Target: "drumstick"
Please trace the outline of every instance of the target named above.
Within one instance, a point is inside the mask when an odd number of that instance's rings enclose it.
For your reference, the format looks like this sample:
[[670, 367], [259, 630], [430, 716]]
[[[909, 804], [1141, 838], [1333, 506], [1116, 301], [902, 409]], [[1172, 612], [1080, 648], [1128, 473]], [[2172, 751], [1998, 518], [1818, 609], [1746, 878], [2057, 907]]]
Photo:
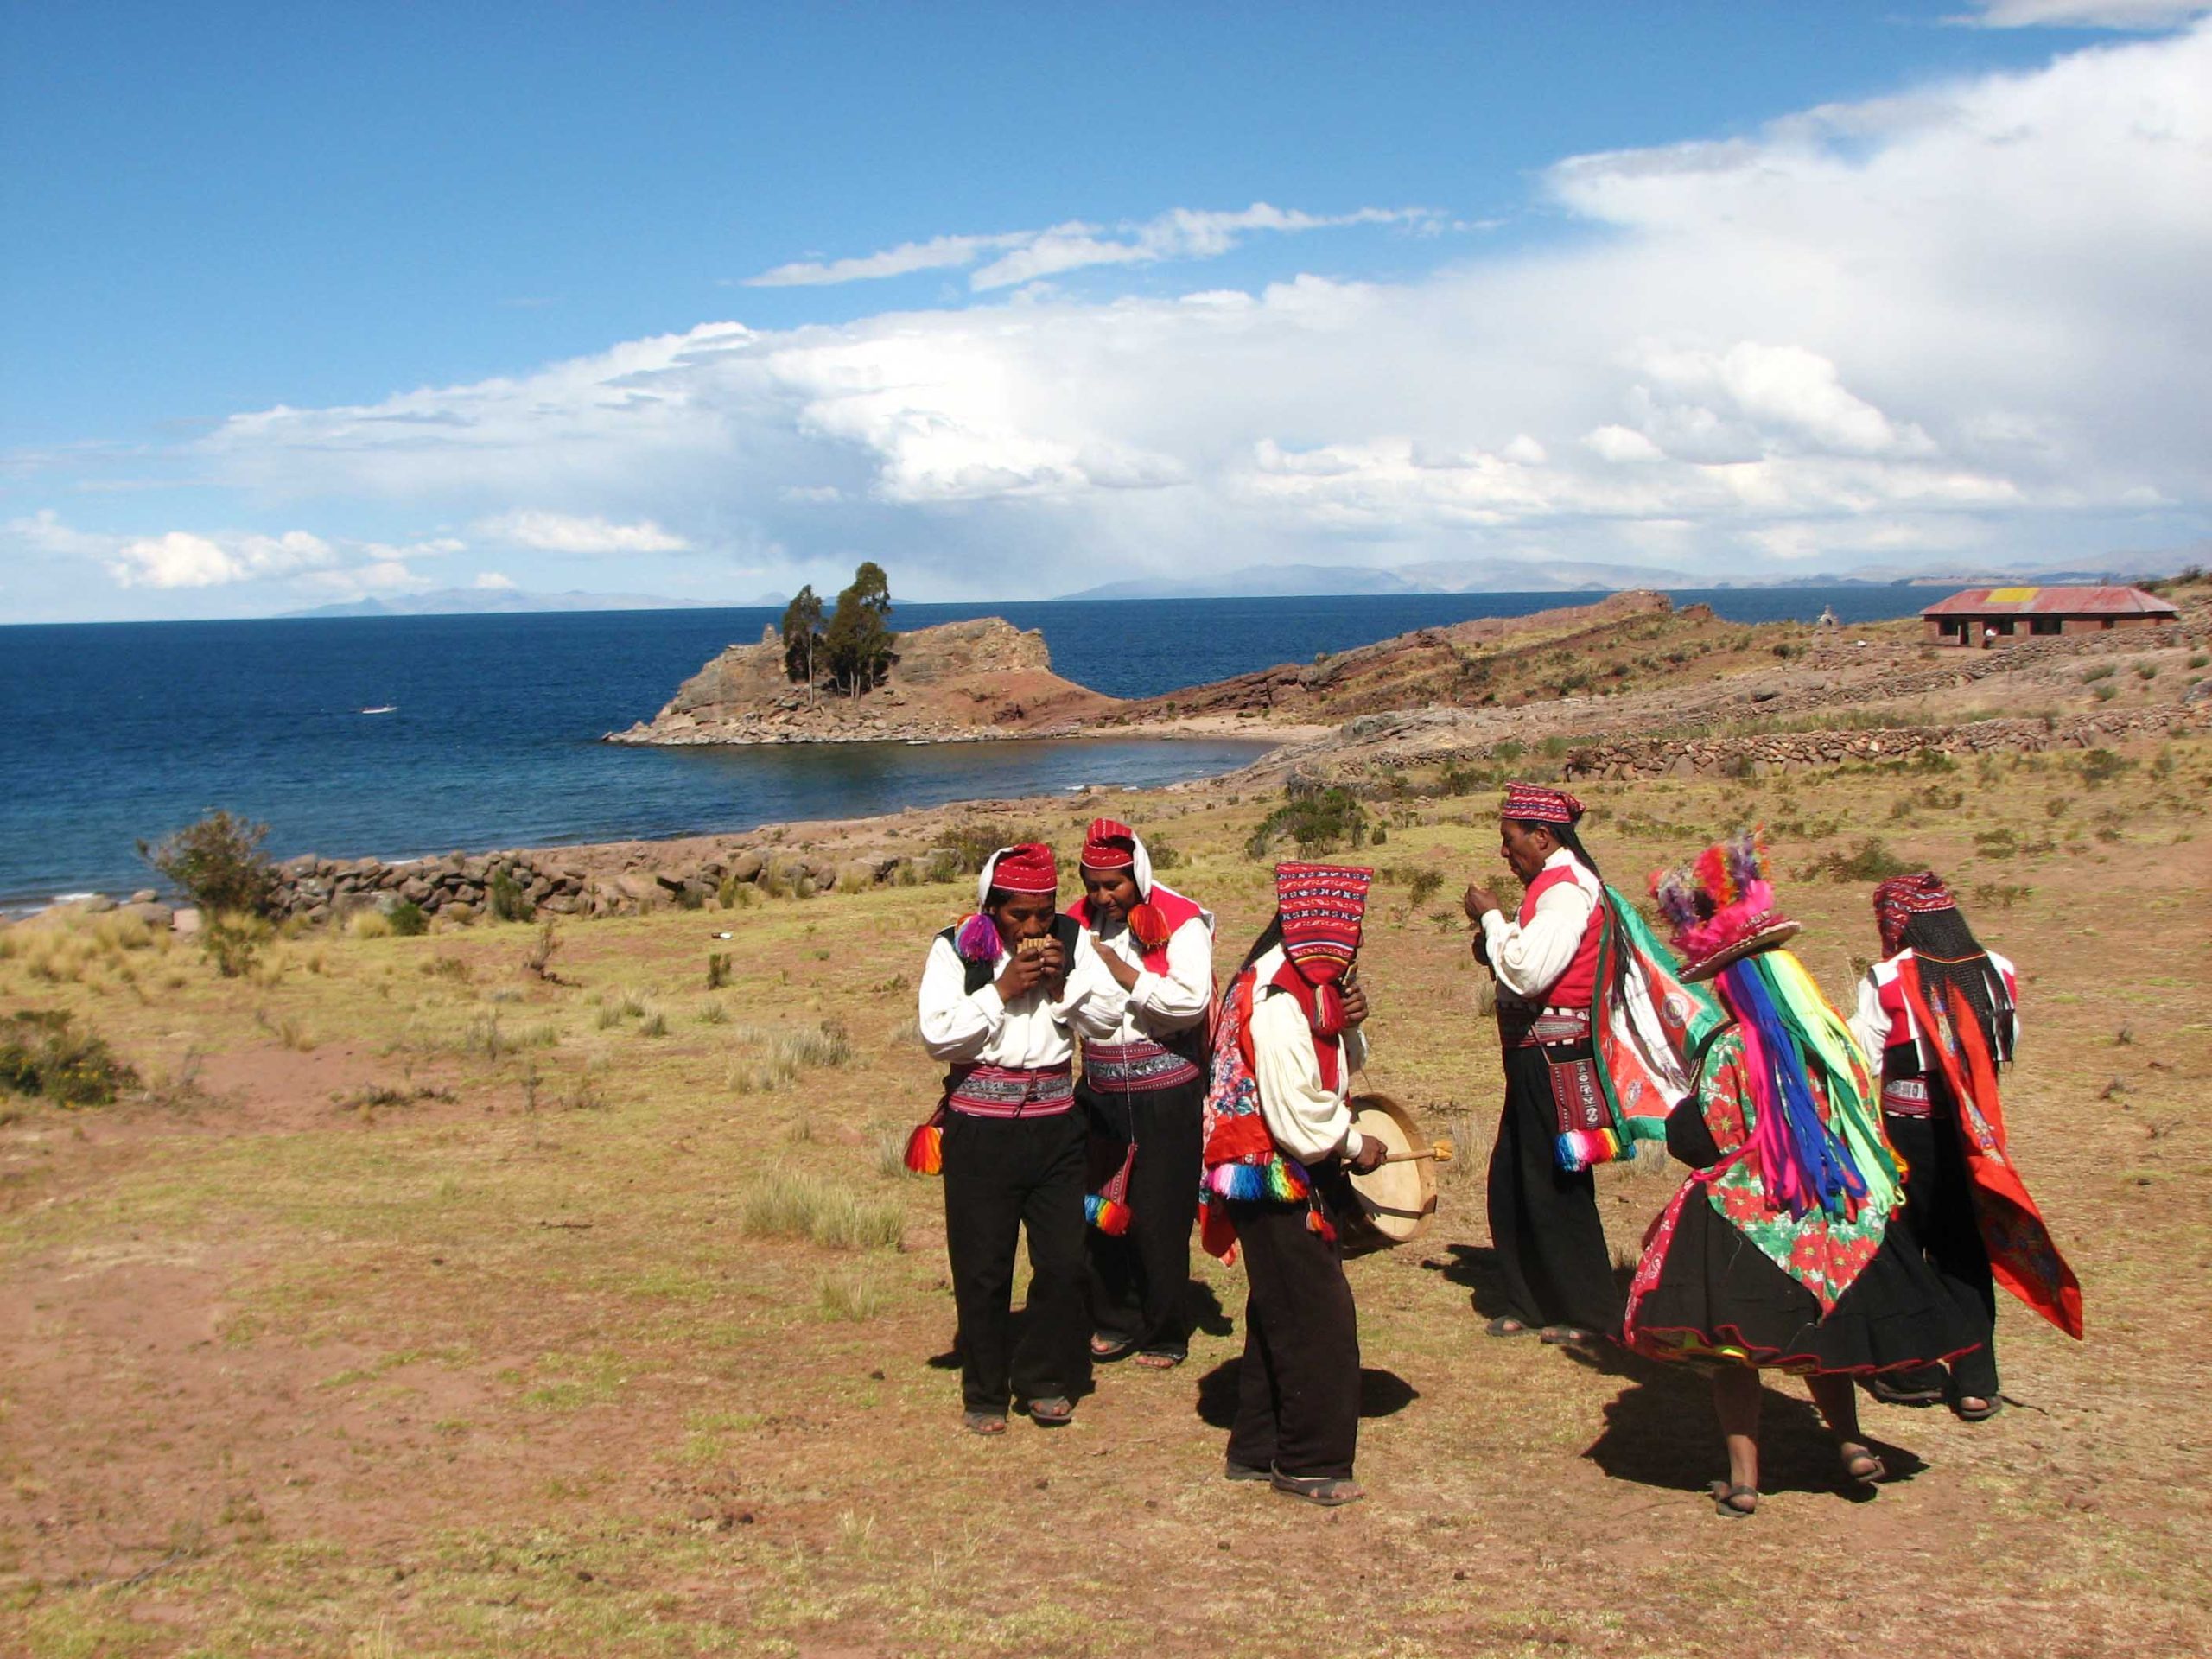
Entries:
[[1440, 1163], [1452, 1161], [1455, 1154], [1451, 1141], [1439, 1141], [1427, 1148], [1387, 1154], [1381, 1161], [1383, 1165], [1432, 1160]]

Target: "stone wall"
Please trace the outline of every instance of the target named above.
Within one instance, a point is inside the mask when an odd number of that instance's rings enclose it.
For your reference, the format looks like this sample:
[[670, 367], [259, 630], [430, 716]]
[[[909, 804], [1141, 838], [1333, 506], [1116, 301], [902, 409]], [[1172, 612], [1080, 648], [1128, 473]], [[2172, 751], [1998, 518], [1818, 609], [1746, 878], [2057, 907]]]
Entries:
[[803, 897], [833, 891], [849, 891], [898, 879], [905, 857], [836, 861], [778, 848], [645, 855], [626, 869], [594, 871], [555, 850], [462, 855], [389, 863], [372, 858], [335, 860], [307, 855], [281, 864], [277, 913], [317, 922], [340, 920], [364, 908], [389, 912], [404, 901], [415, 903], [426, 915], [466, 923], [489, 912], [494, 881], [503, 874], [513, 885], [520, 906], [537, 915], [593, 917], [642, 913], [670, 906], [713, 908], [747, 887], [766, 894]]
[[1834, 730], [1729, 736], [1633, 739], [1588, 744], [1571, 753], [1563, 765], [1569, 780], [1767, 774], [1847, 763], [1910, 759], [1929, 752], [1949, 755], [2086, 748], [2139, 737], [2212, 728], [2212, 705], [2199, 702], [2042, 719], [1992, 720], [1955, 725], [1853, 731]]

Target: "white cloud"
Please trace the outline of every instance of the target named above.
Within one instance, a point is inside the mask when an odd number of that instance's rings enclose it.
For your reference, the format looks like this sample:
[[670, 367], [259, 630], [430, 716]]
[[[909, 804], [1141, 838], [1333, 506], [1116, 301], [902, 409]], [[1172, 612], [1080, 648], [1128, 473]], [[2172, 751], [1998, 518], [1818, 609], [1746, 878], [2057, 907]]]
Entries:
[[[1093, 300], [1032, 291], [1010, 302], [897, 312], [772, 333], [720, 321], [474, 385], [417, 390], [371, 406], [272, 410], [232, 418], [195, 451], [216, 480], [265, 493], [467, 518], [520, 548], [630, 556], [686, 547], [785, 560], [791, 582], [849, 570], [855, 548], [880, 551], [902, 591], [1005, 595], [1087, 585], [1103, 566], [1192, 574], [1263, 560], [1397, 561], [1530, 550], [1624, 563], [1657, 559], [1741, 579], [1758, 561], [1860, 550], [2077, 554], [2202, 538], [2212, 518], [2212, 457], [2199, 439], [2212, 367], [2212, 311], [2200, 298], [2212, 238], [2212, 29], [2075, 52], [2033, 72], [1983, 75], [1888, 99], [1806, 111], [1745, 137], [1568, 158], [1542, 175], [1541, 192], [1585, 233], [1539, 251], [1484, 251], [1412, 283], [1351, 283], [1301, 276], [1260, 289]], [[973, 254], [971, 280], [1204, 251], [1295, 216], [1258, 208], [1228, 216], [1164, 216], [1133, 231], [1065, 226]]]
[[249, 534], [217, 538], [191, 532], [176, 531], [123, 542], [105, 561], [111, 575], [120, 586], [164, 588], [200, 588], [227, 585], [264, 576], [290, 575], [330, 566], [339, 560], [338, 551], [320, 537], [302, 530], [275, 537]]
[[925, 270], [967, 268], [992, 253], [999, 255], [970, 273], [969, 284], [977, 292], [1026, 285], [1040, 278], [1088, 267], [1216, 257], [1234, 249], [1250, 232], [1294, 233], [1324, 228], [1371, 225], [1406, 225], [1418, 228], [1439, 226], [1440, 217], [1425, 210], [1365, 208], [1339, 215], [1318, 215], [1256, 203], [1236, 213], [1175, 209], [1146, 221], [1105, 226], [1076, 220], [1041, 230], [980, 235], [946, 235], [857, 257], [789, 263], [746, 280], [747, 286], [766, 287], [829, 284], [895, 276]]
[[2177, 27], [2212, 10], [2203, 0], [1970, 0], [1975, 10], [1950, 20], [1994, 29], [2038, 27], [2075, 27], [2127, 30], [2156, 31]]
[[477, 574], [471, 585], [476, 589], [492, 591], [506, 591], [515, 589], [518, 585], [513, 579], [501, 572], [487, 570]]
[[649, 519], [633, 524], [616, 524], [598, 517], [580, 517], [539, 511], [518, 511], [479, 521], [473, 528], [480, 537], [523, 548], [567, 554], [654, 553], [685, 550], [690, 543]]

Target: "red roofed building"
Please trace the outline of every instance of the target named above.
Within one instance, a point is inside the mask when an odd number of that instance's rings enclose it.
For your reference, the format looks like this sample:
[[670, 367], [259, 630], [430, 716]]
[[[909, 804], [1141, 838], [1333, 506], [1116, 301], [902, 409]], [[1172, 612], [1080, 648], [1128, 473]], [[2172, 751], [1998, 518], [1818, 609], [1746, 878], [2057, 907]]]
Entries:
[[2134, 587], [2021, 586], [1966, 589], [1923, 611], [1928, 643], [1981, 648], [2026, 639], [2101, 632], [2120, 626], [2148, 626], [2175, 621], [2180, 613], [2173, 604]]

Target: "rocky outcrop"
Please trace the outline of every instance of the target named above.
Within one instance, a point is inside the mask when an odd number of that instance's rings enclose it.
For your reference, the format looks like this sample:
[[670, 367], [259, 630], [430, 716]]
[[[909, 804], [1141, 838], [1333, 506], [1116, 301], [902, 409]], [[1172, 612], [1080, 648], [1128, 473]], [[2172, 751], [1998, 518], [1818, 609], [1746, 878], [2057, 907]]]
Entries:
[[[1446, 626], [1426, 628], [1340, 652], [1325, 653], [1308, 664], [1286, 664], [1122, 706], [1110, 716], [1116, 724], [1207, 715], [1261, 715], [1298, 720], [1333, 720], [1438, 702], [1469, 702], [1493, 680], [1501, 653], [1535, 651], [1573, 654], [1580, 643], [1619, 633], [1624, 625], [1672, 614], [1671, 601], [1661, 594], [1630, 591], [1582, 606], [1562, 607], [1522, 616], [1475, 619]], [[1709, 615], [1702, 606], [1684, 614]]]
[[884, 683], [856, 699], [824, 686], [810, 690], [788, 680], [778, 632], [766, 627], [759, 645], [729, 646], [686, 681], [653, 720], [608, 735], [607, 741], [649, 746], [916, 741], [951, 741], [1060, 734], [1118, 708], [1117, 702], [1054, 675], [1042, 633], [1017, 630], [1000, 618], [988, 618], [931, 626], [897, 636], [898, 658]]

